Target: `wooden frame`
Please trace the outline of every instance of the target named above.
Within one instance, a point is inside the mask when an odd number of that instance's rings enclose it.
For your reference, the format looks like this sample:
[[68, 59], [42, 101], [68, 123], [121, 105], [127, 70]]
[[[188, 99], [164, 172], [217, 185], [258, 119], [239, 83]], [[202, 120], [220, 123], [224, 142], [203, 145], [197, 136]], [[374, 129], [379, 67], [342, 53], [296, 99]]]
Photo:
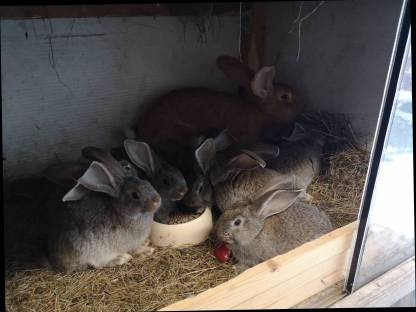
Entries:
[[289, 308], [314, 295], [345, 278], [346, 268], [350, 255], [352, 240], [358, 222], [354, 222], [335, 230], [313, 241], [307, 243], [285, 254], [277, 256], [245, 271], [241, 274], [225, 283], [201, 293], [194, 297], [183, 300], [163, 308], [160, 310], [195, 310], [236, 309]]
[[133, 4], [75, 5], [49, 5], [19, 6], [4, 6], [0, 7], [0, 17], [4, 19], [20, 19], [43, 18], [80, 18], [87, 17], [146, 16], [183, 16], [200, 15], [202, 14], [215, 16], [222, 15], [239, 15], [239, 2], [231, 2], [229, 3], [172, 3]]
[[398, 301], [404, 297], [402, 296], [410, 293], [415, 290], [415, 257], [413, 257], [387, 272], [378, 278], [362, 287], [350, 295], [335, 303], [329, 308], [367, 307], [387, 307], [391, 306]]

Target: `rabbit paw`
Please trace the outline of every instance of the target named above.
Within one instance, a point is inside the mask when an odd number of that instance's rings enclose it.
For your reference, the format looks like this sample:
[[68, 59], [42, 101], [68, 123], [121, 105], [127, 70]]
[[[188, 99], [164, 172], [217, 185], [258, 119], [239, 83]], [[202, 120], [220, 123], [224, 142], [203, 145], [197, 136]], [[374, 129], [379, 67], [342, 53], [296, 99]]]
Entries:
[[134, 251], [135, 256], [136, 255], [143, 254], [147, 256], [148, 256], [152, 255], [155, 249], [146, 245], [142, 245]]
[[112, 267], [122, 265], [128, 262], [132, 259], [132, 256], [129, 254], [125, 253], [118, 256], [111, 260], [108, 264], [109, 267]]
[[239, 263], [234, 265], [233, 264], [233, 269], [239, 274], [248, 269], [249, 267], [246, 265]]

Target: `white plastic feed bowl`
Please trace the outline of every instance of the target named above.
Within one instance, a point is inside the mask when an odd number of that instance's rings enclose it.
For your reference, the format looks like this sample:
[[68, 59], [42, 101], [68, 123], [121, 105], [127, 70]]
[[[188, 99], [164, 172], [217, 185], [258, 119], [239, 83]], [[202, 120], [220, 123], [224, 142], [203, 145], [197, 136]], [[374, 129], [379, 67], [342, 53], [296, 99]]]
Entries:
[[159, 223], [155, 221], [152, 222], [150, 238], [152, 244], [159, 247], [171, 247], [176, 248], [200, 244], [207, 239], [213, 227], [213, 223], [211, 209], [207, 208], [199, 217], [186, 223], [176, 224], [171, 224], [171, 225]]

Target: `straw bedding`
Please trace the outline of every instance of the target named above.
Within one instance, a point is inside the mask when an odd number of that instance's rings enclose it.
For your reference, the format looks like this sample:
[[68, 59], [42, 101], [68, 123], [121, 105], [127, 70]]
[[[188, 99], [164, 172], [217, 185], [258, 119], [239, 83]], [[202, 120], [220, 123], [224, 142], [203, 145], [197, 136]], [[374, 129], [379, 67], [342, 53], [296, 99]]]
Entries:
[[[7, 311], [105, 311], [124, 311], [155, 310], [223, 283], [237, 275], [230, 263], [222, 264], [215, 259], [213, 252], [216, 242], [211, 238], [199, 246], [195, 246], [184, 249], [157, 248], [152, 256], [136, 256], [127, 264], [119, 267], [94, 270], [72, 274], [58, 274], [46, 269], [7, 271], [5, 286]], [[327, 158], [328, 166], [322, 173], [309, 187], [308, 193], [313, 196], [313, 202], [327, 212], [336, 228], [354, 221], [357, 216], [368, 163], [368, 152], [354, 147], [349, 147]]]

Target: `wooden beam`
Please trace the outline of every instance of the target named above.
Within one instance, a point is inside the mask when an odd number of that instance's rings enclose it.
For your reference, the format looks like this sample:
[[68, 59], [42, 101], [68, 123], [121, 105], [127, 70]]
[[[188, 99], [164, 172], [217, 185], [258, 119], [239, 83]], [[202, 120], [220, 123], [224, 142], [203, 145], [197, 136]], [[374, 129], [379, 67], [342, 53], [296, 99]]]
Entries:
[[253, 19], [252, 30], [250, 34], [250, 44], [248, 54], [248, 58], [247, 63], [252, 70], [256, 71], [263, 66], [264, 52], [264, 46], [266, 15], [266, 8], [265, 4], [257, 1], [254, 5], [254, 14]]
[[343, 271], [339, 268], [342, 268], [347, 257], [347, 250], [341, 253], [321, 262], [299, 274], [289, 277], [274, 287], [233, 307], [239, 309], [262, 309], [289, 308], [303, 300], [319, 292], [344, 278]]
[[337, 302], [346, 296], [348, 294], [344, 290], [345, 279], [343, 279], [338, 282], [316, 294], [299, 303], [291, 308], [297, 309], [314, 308], [326, 308]]
[[128, 4], [118, 5], [114, 4], [98, 5], [71, 5], [21, 6], [4, 6], [0, 7], [0, 17], [4, 19], [21, 19], [44, 18], [72, 18], [116, 16], [132, 16], [141, 15], [148, 16], [163, 15], [161, 16], [169, 15], [169, 11], [166, 6], [162, 4], [158, 5], [156, 4]]
[[335, 230], [313, 241], [307, 243], [285, 254], [275, 257], [245, 271], [241, 274], [225, 283], [210, 289], [194, 297], [183, 300], [163, 308], [160, 310], [195, 310], [202, 309], [206, 310], [221, 309], [274, 308], [289, 307], [298, 303], [344, 278], [345, 272], [345, 263], [352, 241], [352, 236], [358, 223], [354, 222], [341, 228]]
[[331, 308], [341, 308], [364, 307], [389, 307], [415, 289], [415, 257], [413, 257], [369, 283], [343, 299], [329, 307]]
[[192, 3], [180, 4], [182, 3], [168, 4], [164, 3], [160, 4], [155, 3], [151, 4], [114, 4], [92, 5], [53, 5], [21, 6], [0, 6], [0, 17], [4, 19], [21, 19], [44, 18], [74, 18], [97, 17], [148, 16], [179, 16], [202, 15], [210, 16], [227, 15], [234, 16], [239, 14], [239, 3]]

